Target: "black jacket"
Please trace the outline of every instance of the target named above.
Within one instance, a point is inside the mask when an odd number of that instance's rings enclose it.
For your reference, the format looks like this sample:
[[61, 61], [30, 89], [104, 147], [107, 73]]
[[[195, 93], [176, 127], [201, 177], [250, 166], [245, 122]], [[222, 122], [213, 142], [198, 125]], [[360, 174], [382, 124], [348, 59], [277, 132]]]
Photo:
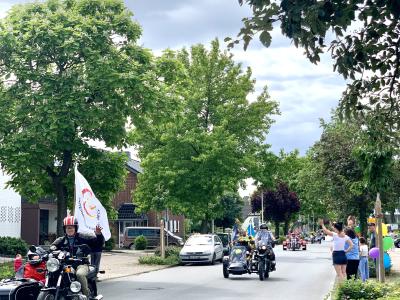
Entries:
[[69, 243], [68, 239], [66, 235], [62, 237], [57, 238], [52, 244], [54, 246], [58, 249], [69, 249], [69, 251], [72, 255], [76, 255], [77, 248], [73, 246], [78, 246], [84, 244], [88, 245], [92, 250], [101, 248], [104, 243], [104, 237], [102, 234], [93, 236], [94, 235], [88, 235], [80, 233], [76, 233], [75, 236], [74, 244], [73, 245], [69, 245]]

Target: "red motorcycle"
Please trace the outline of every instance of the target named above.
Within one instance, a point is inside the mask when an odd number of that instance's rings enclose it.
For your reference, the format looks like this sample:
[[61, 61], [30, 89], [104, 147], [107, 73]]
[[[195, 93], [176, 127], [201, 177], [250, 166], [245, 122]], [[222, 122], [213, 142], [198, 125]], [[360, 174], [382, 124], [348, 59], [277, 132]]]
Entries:
[[301, 250], [306, 250], [307, 248], [307, 242], [304, 240], [300, 238], [300, 236], [294, 233], [291, 233], [283, 243], [283, 250], [294, 250], [292, 251]]

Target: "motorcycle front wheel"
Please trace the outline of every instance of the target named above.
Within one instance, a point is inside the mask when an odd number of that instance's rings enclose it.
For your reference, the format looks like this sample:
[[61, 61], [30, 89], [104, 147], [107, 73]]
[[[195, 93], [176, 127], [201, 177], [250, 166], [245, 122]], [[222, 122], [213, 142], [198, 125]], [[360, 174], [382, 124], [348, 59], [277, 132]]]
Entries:
[[261, 262], [260, 260], [258, 269], [259, 277], [260, 281], [263, 281], [265, 278], [265, 264], [262, 260]]
[[38, 296], [37, 300], [55, 300], [55, 294], [51, 291], [41, 291]]

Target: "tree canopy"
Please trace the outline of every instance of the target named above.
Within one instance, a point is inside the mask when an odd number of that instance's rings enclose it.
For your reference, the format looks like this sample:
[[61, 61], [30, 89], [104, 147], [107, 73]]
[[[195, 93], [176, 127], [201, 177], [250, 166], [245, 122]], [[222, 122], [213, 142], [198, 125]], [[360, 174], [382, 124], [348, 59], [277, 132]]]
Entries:
[[[146, 109], [151, 108], [156, 97], [150, 53], [136, 44], [141, 34], [141, 27], [131, 19], [132, 14], [126, 8], [121, 0], [50, 0], [14, 6], [0, 24], [0, 160], [5, 171], [11, 175], [10, 185], [33, 202], [48, 194], [57, 195], [58, 211], [58, 233], [62, 232], [62, 219], [66, 212], [66, 199], [71, 196], [66, 185], [74, 161], [86, 161], [91, 158], [111, 159], [107, 154], [102, 155], [88, 144], [89, 140], [103, 141], [106, 146], [121, 148], [127, 144], [126, 125], [128, 121], [135, 124]], [[94, 175], [89, 181], [104, 181], [107, 175]], [[119, 163], [120, 171], [113, 174], [123, 174], [123, 163]], [[115, 176], [112, 180], [123, 181], [123, 176]], [[106, 202], [111, 199], [100, 199]]]
[[[259, 34], [259, 38], [264, 46], [269, 47], [271, 42], [271, 32], [275, 26], [279, 26], [283, 35], [291, 39], [296, 47], [304, 48], [305, 54], [311, 62], [318, 63], [322, 53], [330, 51], [332, 57], [334, 61], [334, 69], [346, 78], [351, 79], [341, 99], [341, 109], [348, 116], [354, 116], [365, 122], [369, 114], [379, 115], [384, 125], [382, 128], [396, 138], [395, 143], [399, 143], [398, 134], [400, 122], [400, 109], [398, 99], [400, 95], [400, 38], [400, 1], [364, 0], [324, 1], [314, 1], [302, 0], [298, 1], [284, 0], [279, 1], [263, 0], [238, 0], [241, 5], [246, 3], [252, 7], [253, 17], [243, 19], [244, 27], [239, 31], [238, 38], [243, 39], [245, 49], [253, 37]], [[227, 38], [230, 47], [240, 41]]]
[[219, 213], [215, 220], [215, 225], [218, 227], [227, 228], [231, 227], [235, 224], [236, 220], [240, 220], [242, 217], [241, 215], [244, 204], [243, 200], [237, 192], [235, 193], [225, 193], [221, 198], [216, 208], [215, 208]]
[[264, 142], [272, 121], [271, 117], [277, 110], [277, 103], [271, 100], [265, 88], [255, 101], [249, 103], [247, 96], [254, 91], [255, 80], [251, 78], [251, 69], [243, 70], [241, 65], [234, 62], [231, 55], [220, 50], [219, 41], [213, 40], [209, 51], [202, 45], [192, 46], [189, 51], [185, 49], [178, 51], [167, 50], [157, 59], [158, 77], [165, 83], [166, 97], [156, 116], [149, 118], [144, 124], [133, 131], [132, 137], [139, 145], [139, 153], [144, 171], [139, 177], [139, 184], [134, 196], [136, 201], [142, 209], [151, 209], [161, 210], [168, 208], [195, 220], [210, 220], [218, 216], [216, 208], [224, 192], [236, 192], [240, 181], [251, 176], [257, 154], [265, 151], [268, 146]]
[[[367, 129], [360, 130], [359, 124], [339, 121], [338, 116], [333, 116], [331, 123], [322, 123], [323, 132], [319, 141], [317, 141], [307, 154], [307, 163], [299, 175], [299, 194], [306, 210], [315, 212], [316, 216], [326, 216], [344, 219], [349, 215], [357, 215], [360, 221], [362, 229], [365, 230], [366, 220], [373, 210], [377, 187], [381, 193], [382, 206], [385, 211], [393, 211], [395, 206], [398, 202], [396, 194], [398, 190], [398, 163], [392, 155], [388, 156], [386, 152], [376, 152], [375, 145], [372, 149], [365, 141], [364, 134], [369, 134]], [[376, 166], [383, 169], [376, 170]]]

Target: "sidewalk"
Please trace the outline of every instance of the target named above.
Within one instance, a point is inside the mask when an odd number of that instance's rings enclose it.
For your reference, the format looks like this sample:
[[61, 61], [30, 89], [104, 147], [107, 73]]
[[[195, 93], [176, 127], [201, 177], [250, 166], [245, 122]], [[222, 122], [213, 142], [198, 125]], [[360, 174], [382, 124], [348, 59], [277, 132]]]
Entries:
[[109, 252], [103, 252], [100, 265], [100, 270], [104, 270], [106, 274], [98, 274], [99, 278], [101, 281], [133, 275], [139, 274], [162, 269], [168, 268], [170, 266], [161, 265], [143, 265], [139, 264], [138, 260], [140, 256], [153, 255], [155, 252], [147, 250], [143, 251], [130, 250], [119, 249]]

